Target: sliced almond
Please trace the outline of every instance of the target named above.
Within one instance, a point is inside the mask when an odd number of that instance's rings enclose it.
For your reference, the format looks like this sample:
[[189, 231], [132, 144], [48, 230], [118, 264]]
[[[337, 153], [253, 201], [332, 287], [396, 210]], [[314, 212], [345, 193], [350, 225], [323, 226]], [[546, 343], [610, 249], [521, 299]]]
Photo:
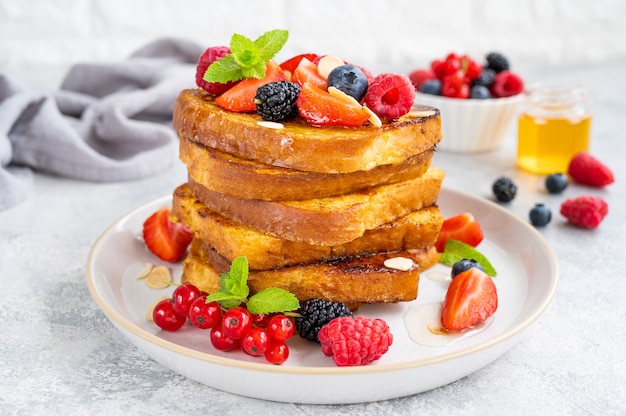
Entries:
[[338, 98], [347, 103], [355, 105], [360, 107], [361, 105], [355, 98], [347, 94], [335, 87], [330, 86], [332, 87], [328, 87], [328, 90], [329, 94], [337, 98]]
[[275, 129], [280, 129], [284, 128], [284, 125], [281, 123], [269, 121], [258, 121], [257, 123], [258, 125], [266, 128]]
[[151, 271], [146, 278], [146, 285], [151, 288], [156, 289], [161, 289], [166, 288], [170, 285], [172, 281], [172, 277], [170, 272], [168, 268], [164, 266], [155, 266]]
[[162, 296], [158, 298], [151, 304], [146, 312], [145, 316], [146, 320], [150, 321], [151, 323], [153, 320], [153, 311], [156, 305], [161, 301], [168, 298], [166, 296]]
[[153, 264], [151, 263], [145, 263], [141, 271], [137, 274], [136, 279], [138, 279], [138, 280], [146, 278], [152, 270], [153, 268]]
[[425, 117], [429, 117], [436, 114], [436, 110], [429, 110], [417, 109], [413, 108], [415, 109], [410, 110], [408, 114], [409, 116], [416, 117], [424, 118]]
[[332, 70], [341, 65], [345, 65], [344, 61], [336, 57], [330, 55], [326, 55], [320, 59], [317, 65], [317, 72], [325, 81]]
[[405, 257], [395, 257], [384, 260], [384, 266], [388, 268], [397, 270], [402, 271], [407, 271], [412, 269], [416, 265], [412, 259]]
[[370, 118], [368, 120], [372, 126], [376, 127], [380, 127], [382, 126], [382, 122], [378, 116], [370, 109], [366, 106], [362, 107], [370, 114]]

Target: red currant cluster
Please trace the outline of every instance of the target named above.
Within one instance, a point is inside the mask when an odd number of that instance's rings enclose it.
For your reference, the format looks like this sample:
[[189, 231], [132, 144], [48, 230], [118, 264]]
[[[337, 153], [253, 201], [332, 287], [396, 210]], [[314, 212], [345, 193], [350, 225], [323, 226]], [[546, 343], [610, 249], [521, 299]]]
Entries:
[[523, 81], [518, 75], [510, 71], [510, 65], [506, 56], [493, 51], [486, 56], [485, 63], [481, 63], [465, 54], [450, 53], [443, 59], [434, 59], [428, 68], [419, 68], [410, 73], [409, 77], [416, 90], [423, 93], [461, 99], [473, 98], [477, 99], [500, 98], [516, 95], [523, 91]]
[[169, 331], [178, 331], [188, 319], [192, 325], [200, 329], [211, 329], [210, 338], [212, 345], [220, 351], [229, 351], [241, 348], [246, 353], [253, 356], [265, 356], [266, 360], [273, 364], [283, 364], [289, 356], [289, 349], [285, 342], [294, 335], [295, 329], [292, 319], [282, 314], [251, 314], [246, 308], [239, 306], [223, 311], [219, 303], [215, 301], [207, 302], [207, 295], [192, 284], [188, 283], [183, 283], [174, 290], [171, 298], [163, 299], [155, 305], [152, 314], [153, 320], [159, 328]]

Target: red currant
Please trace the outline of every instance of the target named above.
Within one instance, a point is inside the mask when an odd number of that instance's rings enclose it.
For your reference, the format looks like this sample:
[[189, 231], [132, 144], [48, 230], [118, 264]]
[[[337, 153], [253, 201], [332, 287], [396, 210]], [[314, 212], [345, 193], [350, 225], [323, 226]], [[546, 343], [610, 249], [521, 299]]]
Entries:
[[172, 299], [163, 299], [154, 306], [153, 313], [153, 321], [161, 329], [169, 331], [177, 331], [183, 326], [187, 317], [177, 314], [173, 308]]
[[241, 339], [244, 335], [252, 326], [252, 316], [249, 311], [241, 307], [234, 307], [224, 313], [222, 319], [222, 325], [224, 333], [229, 337], [235, 339]]
[[267, 325], [272, 315], [268, 314], [253, 314], [252, 317], [252, 321], [254, 326], [263, 327], [267, 327]]
[[237, 349], [240, 347], [240, 340], [231, 338], [225, 334], [221, 325], [216, 325], [211, 329], [210, 338], [212, 345], [217, 349], [221, 351], [229, 351]]
[[241, 346], [244, 351], [248, 354], [254, 356], [259, 356], [264, 354], [268, 347], [270, 341], [267, 332], [264, 328], [257, 327], [253, 327], [248, 330], [244, 336], [241, 341]]
[[264, 354], [265, 357], [268, 362], [276, 365], [284, 363], [288, 359], [289, 355], [289, 350], [288, 346], [284, 343], [271, 343], [267, 349]]
[[222, 312], [219, 303], [215, 301], [206, 303], [206, 294], [195, 299], [190, 305], [188, 316], [192, 325], [201, 329], [207, 329], [212, 328], [218, 324], [222, 317]]
[[174, 310], [180, 315], [187, 317], [191, 303], [197, 298], [201, 296], [200, 290], [191, 283], [183, 283], [177, 287], [174, 291], [172, 295], [172, 302]]
[[290, 318], [284, 315], [274, 315], [270, 320], [267, 327], [268, 334], [270, 338], [274, 341], [280, 342], [284, 342], [290, 338], [294, 334], [295, 328], [293, 323]]

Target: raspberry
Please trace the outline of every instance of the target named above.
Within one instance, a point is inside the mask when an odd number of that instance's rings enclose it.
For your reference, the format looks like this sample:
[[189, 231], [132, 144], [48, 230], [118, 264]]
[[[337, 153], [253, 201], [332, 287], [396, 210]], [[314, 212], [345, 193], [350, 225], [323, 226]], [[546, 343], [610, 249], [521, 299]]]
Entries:
[[426, 81], [435, 79], [436, 77], [432, 69], [429, 68], [425, 69], [417, 69], [413, 71], [409, 74], [409, 78], [417, 91], [419, 91], [421, 87]]
[[585, 152], [580, 152], [574, 156], [570, 162], [568, 169], [568, 173], [577, 183], [587, 185], [598, 187], [602, 187], [610, 184], [614, 182], [614, 175], [610, 169], [596, 158]]
[[592, 229], [597, 227], [608, 213], [608, 204], [600, 197], [588, 195], [585, 195], [574, 198], [568, 199], [561, 204], [560, 213], [574, 225], [584, 228]]
[[334, 319], [319, 331], [318, 338], [322, 345], [322, 351], [324, 355], [332, 357], [337, 366], [350, 366], [365, 365], [377, 360], [386, 352], [393, 341], [393, 337], [386, 322], [381, 319], [359, 316], [355, 317], [342, 317]]
[[493, 83], [491, 87], [491, 92], [494, 97], [500, 98], [512, 96], [519, 94], [524, 90], [524, 84], [521, 78], [515, 73], [508, 71], [503, 71], [495, 75]]
[[377, 76], [371, 82], [365, 97], [365, 103], [374, 113], [380, 117], [393, 119], [401, 117], [409, 112], [413, 104], [415, 96], [415, 89], [408, 76], [399, 74], [389, 73], [385, 73]]
[[229, 82], [225, 84], [221, 83], [204, 81], [203, 77], [208, 67], [217, 60], [231, 53], [230, 48], [225, 46], [214, 46], [206, 49], [199, 58], [196, 70], [196, 84], [201, 88], [210, 94], [215, 95], [220, 95], [236, 84], [238, 82]]

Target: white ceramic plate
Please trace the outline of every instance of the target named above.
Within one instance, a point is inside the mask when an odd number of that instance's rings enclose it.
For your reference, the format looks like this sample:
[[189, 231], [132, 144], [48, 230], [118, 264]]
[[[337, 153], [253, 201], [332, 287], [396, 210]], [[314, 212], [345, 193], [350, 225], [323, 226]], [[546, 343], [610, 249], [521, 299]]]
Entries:
[[491, 202], [443, 187], [438, 203], [444, 215], [449, 216], [466, 211], [472, 212], [482, 225], [486, 238], [478, 247], [493, 263], [499, 274], [495, 279], [499, 297], [499, 307], [487, 326], [474, 334], [442, 347], [423, 346], [412, 341], [404, 323], [404, 316], [408, 309], [418, 305], [443, 301], [448, 283], [437, 279], [449, 273], [449, 268], [439, 265], [423, 273], [420, 282], [418, 299], [413, 302], [388, 305], [370, 305], [359, 308], [358, 314], [384, 318], [390, 326], [395, 340], [389, 351], [377, 362], [361, 367], [337, 367], [330, 358], [323, 356], [318, 345], [294, 337], [289, 342], [291, 354], [287, 362], [279, 366], [269, 364], [261, 357], [250, 357], [241, 352], [218, 352], [211, 346], [208, 332], [197, 329], [187, 323], [179, 332], [171, 333], [160, 330], [145, 318], [145, 313], [157, 297], [171, 294], [172, 289], [157, 290], [148, 288], [143, 280], [136, 280], [137, 273], [145, 263], [165, 264], [172, 270], [175, 281], [180, 278], [180, 264], [168, 264], [161, 262], [146, 249], [141, 238], [142, 222], [155, 210], [172, 202], [169, 196], [158, 199], [127, 214], [110, 226], [95, 243], [89, 255], [86, 270], [88, 287], [93, 297], [109, 319], [134, 345], [161, 364], [191, 379], [217, 389], [250, 397], [283, 402], [329, 404], [366, 402], [400, 397], [425, 391], [453, 382], [482, 368], [507, 351], [527, 328], [548, 308], [557, 288], [558, 270], [556, 259], [549, 245], [535, 229], [506, 210]]

